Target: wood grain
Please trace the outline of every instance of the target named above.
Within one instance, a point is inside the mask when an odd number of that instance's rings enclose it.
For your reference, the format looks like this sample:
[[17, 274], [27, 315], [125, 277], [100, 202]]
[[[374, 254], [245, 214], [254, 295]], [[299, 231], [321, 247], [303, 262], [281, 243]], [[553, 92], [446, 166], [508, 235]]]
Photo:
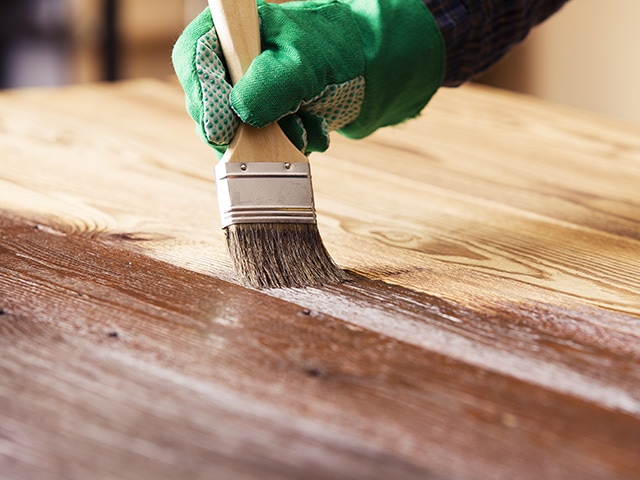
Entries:
[[184, 111], [180, 89], [173, 83], [139, 81], [130, 83], [2, 93], [0, 100], [0, 469], [7, 479], [116, 478], [637, 478], [640, 473], [640, 198], [640, 129], [506, 93], [472, 86], [440, 92], [421, 118], [355, 143], [335, 136], [329, 153], [311, 157], [321, 232], [333, 257], [353, 275], [350, 284], [316, 289], [254, 291], [235, 284], [218, 227], [212, 154], [199, 142]]

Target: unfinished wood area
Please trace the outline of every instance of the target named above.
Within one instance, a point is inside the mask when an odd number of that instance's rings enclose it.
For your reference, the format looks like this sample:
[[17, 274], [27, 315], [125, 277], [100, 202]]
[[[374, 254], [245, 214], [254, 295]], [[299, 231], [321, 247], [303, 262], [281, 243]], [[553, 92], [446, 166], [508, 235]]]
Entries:
[[319, 288], [258, 291], [236, 283], [219, 226], [213, 170], [216, 156], [200, 141], [184, 108], [181, 88], [173, 82], [141, 80], [116, 84], [2, 92], [0, 96], [0, 475], [9, 479], [328, 479], [638, 479], [640, 471], [640, 128], [486, 87], [472, 86], [440, 91], [421, 117], [357, 142], [334, 136], [328, 153], [311, 156], [319, 228], [331, 256], [351, 275], [351, 282]]

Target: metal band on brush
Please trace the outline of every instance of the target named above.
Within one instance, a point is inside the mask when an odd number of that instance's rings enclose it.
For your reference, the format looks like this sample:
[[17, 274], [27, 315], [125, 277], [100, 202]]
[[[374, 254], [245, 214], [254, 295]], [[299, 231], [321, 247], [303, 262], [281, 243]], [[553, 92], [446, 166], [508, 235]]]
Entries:
[[218, 198], [222, 228], [233, 224], [252, 223], [316, 223], [316, 219], [309, 163], [305, 162], [220, 162], [215, 169]]

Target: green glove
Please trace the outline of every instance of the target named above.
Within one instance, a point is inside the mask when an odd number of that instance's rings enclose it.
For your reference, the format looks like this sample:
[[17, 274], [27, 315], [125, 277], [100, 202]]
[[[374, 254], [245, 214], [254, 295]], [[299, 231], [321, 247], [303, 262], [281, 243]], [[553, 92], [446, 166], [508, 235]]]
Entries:
[[209, 9], [204, 10], [185, 30], [176, 43], [172, 57], [175, 69], [185, 91], [188, 112], [196, 122], [200, 135], [219, 152], [223, 152], [233, 136], [239, 120], [260, 128], [277, 120], [290, 139], [302, 152], [323, 151], [328, 147], [330, 130], [337, 130], [350, 138], [361, 138], [384, 126], [396, 124], [417, 115], [440, 86], [444, 75], [445, 54], [444, 43], [436, 22], [421, 0], [312, 0], [270, 5], [258, 0], [263, 52], [255, 59], [242, 79], [232, 88], [228, 83]]

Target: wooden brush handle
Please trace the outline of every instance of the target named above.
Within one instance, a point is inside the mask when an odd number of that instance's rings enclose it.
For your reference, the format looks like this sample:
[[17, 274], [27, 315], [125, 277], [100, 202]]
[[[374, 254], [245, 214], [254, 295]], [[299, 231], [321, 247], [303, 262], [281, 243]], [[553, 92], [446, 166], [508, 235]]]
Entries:
[[[259, 19], [255, 0], [208, 0], [215, 28], [233, 85], [242, 77], [255, 57], [261, 53]], [[254, 128], [244, 123], [240, 124], [234, 137], [221, 162], [308, 162], [308, 158], [292, 144], [276, 122], [261, 128]]]
[[261, 53], [259, 19], [255, 0], [208, 0], [209, 7], [212, 15], [214, 25], [233, 85], [242, 77], [255, 57]]

